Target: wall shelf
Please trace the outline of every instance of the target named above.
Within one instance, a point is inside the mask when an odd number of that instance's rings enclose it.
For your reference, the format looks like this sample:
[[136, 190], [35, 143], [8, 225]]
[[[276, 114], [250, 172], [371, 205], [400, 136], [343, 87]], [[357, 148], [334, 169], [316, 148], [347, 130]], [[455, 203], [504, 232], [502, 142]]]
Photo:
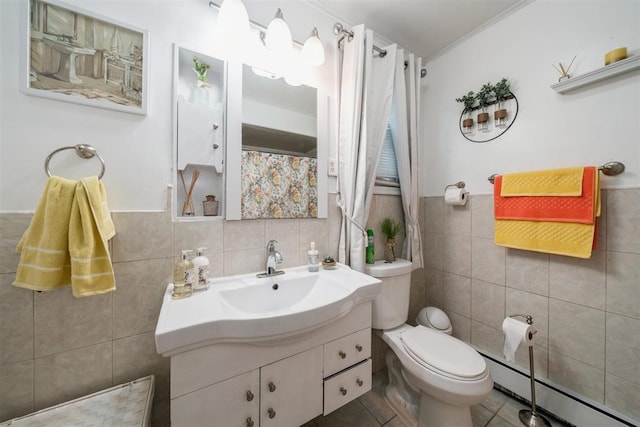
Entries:
[[558, 83], [551, 86], [552, 89], [561, 94], [575, 90], [588, 85], [626, 73], [640, 69], [640, 55], [636, 55], [590, 72]]

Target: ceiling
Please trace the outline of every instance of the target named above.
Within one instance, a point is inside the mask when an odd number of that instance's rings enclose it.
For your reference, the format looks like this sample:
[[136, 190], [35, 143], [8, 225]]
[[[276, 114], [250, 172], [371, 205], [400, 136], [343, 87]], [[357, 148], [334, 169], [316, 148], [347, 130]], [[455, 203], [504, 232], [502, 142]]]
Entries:
[[432, 57], [455, 42], [510, 10], [528, 3], [533, 0], [307, 0], [326, 12], [343, 20], [342, 24], [347, 28], [357, 24], [363, 23], [378, 34], [425, 59]]

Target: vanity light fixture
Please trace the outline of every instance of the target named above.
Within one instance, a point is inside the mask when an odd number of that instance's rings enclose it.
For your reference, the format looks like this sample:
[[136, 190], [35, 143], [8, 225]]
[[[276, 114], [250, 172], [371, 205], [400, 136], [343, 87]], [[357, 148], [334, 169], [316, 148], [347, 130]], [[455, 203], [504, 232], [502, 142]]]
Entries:
[[314, 27], [309, 38], [306, 41], [303, 46], [301, 53], [303, 59], [309, 64], [314, 66], [318, 66], [323, 64], [325, 60], [325, 55], [323, 45], [319, 37], [317, 27]]
[[290, 30], [288, 26], [284, 20], [282, 10], [278, 8], [275, 16], [268, 26], [264, 40], [267, 47], [271, 50], [277, 53], [286, 53], [292, 46], [292, 38]]

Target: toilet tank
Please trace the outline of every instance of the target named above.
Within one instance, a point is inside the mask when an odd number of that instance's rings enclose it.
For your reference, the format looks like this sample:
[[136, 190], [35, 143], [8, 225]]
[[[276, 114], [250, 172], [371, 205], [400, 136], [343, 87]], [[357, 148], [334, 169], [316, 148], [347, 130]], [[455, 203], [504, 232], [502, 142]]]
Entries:
[[406, 322], [408, 314], [410, 294], [412, 263], [410, 261], [402, 259], [398, 259], [392, 263], [387, 263], [383, 260], [376, 261], [375, 264], [369, 264], [365, 266], [365, 273], [382, 281], [382, 290], [378, 297], [375, 298], [372, 305], [372, 328], [385, 330], [394, 328]]

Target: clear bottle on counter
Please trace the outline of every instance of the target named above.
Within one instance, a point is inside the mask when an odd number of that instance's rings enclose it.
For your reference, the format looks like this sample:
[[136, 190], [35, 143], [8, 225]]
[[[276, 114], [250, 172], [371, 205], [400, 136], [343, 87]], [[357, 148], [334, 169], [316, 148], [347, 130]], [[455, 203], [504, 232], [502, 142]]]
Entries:
[[318, 272], [319, 270], [319, 253], [317, 249], [316, 250], [315, 242], [311, 241], [313, 242], [310, 242], [310, 249], [308, 252], [308, 271], [311, 272]]
[[181, 259], [175, 264], [173, 274], [173, 282], [172, 299], [179, 299], [192, 296], [194, 277], [194, 266], [192, 262], [188, 260], [188, 254], [192, 252], [191, 250], [181, 250]]

